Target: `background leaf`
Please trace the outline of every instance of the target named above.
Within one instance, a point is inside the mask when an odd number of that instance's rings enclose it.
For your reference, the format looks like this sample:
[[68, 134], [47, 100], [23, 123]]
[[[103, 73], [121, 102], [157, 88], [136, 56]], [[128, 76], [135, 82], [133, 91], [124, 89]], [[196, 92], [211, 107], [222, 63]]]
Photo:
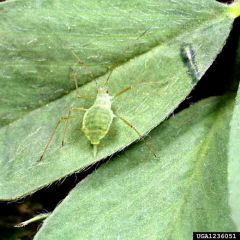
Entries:
[[[232, 217], [237, 227], [238, 231], [240, 231], [240, 195], [240, 177], [239, 173], [240, 169], [240, 152], [239, 148], [240, 144], [239, 136], [240, 132], [240, 105], [239, 107], [240, 101], [240, 89], [239, 87], [235, 102], [235, 106], [233, 116], [231, 123], [230, 141], [229, 146], [229, 154], [228, 175], [229, 193], [229, 197], [230, 205], [232, 209]], [[235, 78], [238, 83], [240, 79], [240, 73], [239, 69], [240, 63], [240, 46], [239, 44], [237, 58], [235, 69]]]
[[212, 98], [202, 101], [179, 114], [154, 130], [152, 132], [146, 141], [152, 146], [161, 158], [160, 162], [152, 157], [142, 144], [135, 145], [115, 159], [108, 162], [98, 170], [89, 176], [72, 191], [45, 222], [43, 226], [34, 239], [38, 240], [59, 239], [116, 239], [188, 239], [192, 239], [192, 231], [234, 231], [227, 202], [228, 198], [227, 185], [227, 163], [229, 124], [232, 113], [232, 96]]
[[[110, 90], [112, 94], [131, 84], [146, 81], [157, 81], [165, 83], [165, 87], [158, 85], [140, 87], [119, 98], [113, 105], [113, 109], [129, 120], [142, 134], [146, 134], [168, 116], [189, 93], [196, 83], [190, 76], [180, 54], [181, 44], [191, 44], [196, 55], [196, 60], [201, 76], [206, 71], [222, 48], [232, 26], [233, 18], [227, 7], [215, 1], [204, 0], [196, 2], [183, 1], [179, 2], [159, 1], [135, 1], [130, 3], [114, 1], [106, 1], [99, 3], [93, 0], [88, 2], [76, 1], [55, 2], [51, 1], [35, 0], [37, 1], [17, 1], [6, 3], [0, 5], [2, 13], [0, 20], [1, 30], [1, 56], [4, 60], [2, 65], [1, 98], [5, 102], [2, 109], [4, 124], [21, 116], [22, 118], [0, 129], [0, 199], [14, 199], [30, 193], [36, 190], [85, 167], [121, 149], [137, 139], [137, 135], [120, 121], [114, 121], [111, 130], [100, 146], [97, 159], [93, 159], [91, 146], [79, 130], [81, 122], [81, 117], [71, 125], [65, 147], [60, 149], [61, 128], [57, 133], [50, 150], [41, 164], [36, 163], [40, 156], [50, 134], [60, 116], [66, 114], [68, 107], [77, 104], [74, 99], [75, 91], [60, 99], [33, 111], [26, 115], [23, 114], [60, 96], [51, 94], [59, 89], [66, 89], [69, 81], [69, 69], [76, 61], [69, 51], [70, 47], [90, 66], [90, 70], [83, 67], [78, 71], [81, 84], [106, 72], [108, 67], [118, 66], [114, 69], [110, 82]], [[85, 95], [96, 93], [95, 82], [84, 86], [79, 90]], [[92, 105], [92, 101], [84, 101], [78, 105], [88, 107]], [[15, 111], [17, 106], [23, 106], [29, 109], [25, 111]], [[136, 41], [134, 40], [147, 29], [150, 30]], [[105, 81], [107, 76], [101, 76], [99, 81]], [[37, 85], [37, 91], [32, 91], [32, 87]], [[3, 114], [10, 113], [9, 118]], [[39, 98], [44, 100], [39, 104]]]

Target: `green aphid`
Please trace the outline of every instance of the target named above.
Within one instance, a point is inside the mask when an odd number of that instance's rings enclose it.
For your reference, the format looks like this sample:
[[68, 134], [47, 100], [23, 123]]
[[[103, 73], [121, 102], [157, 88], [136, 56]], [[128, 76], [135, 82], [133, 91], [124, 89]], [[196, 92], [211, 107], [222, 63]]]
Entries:
[[[107, 136], [108, 133], [114, 119], [114, 118], [118, 118], [122, 120], [127, 126], [134, 130], [137, 135], [141, 138], [142, 136], [138, 130], [130, 123], [124, 118], [116, 113], [112, 111], [112, 103], [114, 99], [132, 89], [136, 87], [151, 84], [155, 84], [166, 85], [167, 82], [162, 83], [160, 82], [143, 82], [132, 85], [125, 88], [113, 96], [109, 94], [108, 88], [108, 84], [112, 71], [110, 73], [104, 85], [104, 86], [99, 87], [96, 80], [97, 94], [95, 98], [95, 102], [93, 104], [89, 109], [79, 108], [69, 108], [68, 115], [63, 117], [58, 121], [54, 130], [48, 141], [48, 142], [39, 160], [42, 160], [48, 148], [59, 125], [63, 122], [65, 123], [64, 132], [62, 140], [62, 145], [64, 145], [64, 139], [68, 126], [68, 120], [76, 117], [70, 114], [73, 112], [78, 112], [83, 111], [84, 113], [82, 125], [82, 130], [84, 134], [93, 146], [93, 154], [95, 159], [97, 152], [97, 147], [101, 142], [102, 139]], [[78, 86], [76, 73], [73, 73], [72, 77], [75, 83], [76, 88], [77, 98], [83, 99], [94, 98], [87, 96], [79, 96], [78, 91]], [[77, 59], [77, 64], [87, 67], [81, 59], [72, 51], [73, 56]], [[145, 31], [138, 37], [144, 36], [149, 30], [150, 28]], [[156, 156], [149, 146], [146, 145], [150, 151], [156, 158]]]
[[105, 87], [100, 87], [97, 94], [96, 99], [93, 105], [88, 109], [86, 111], [83, 118], [82, 129], [83, 132], [87, 138], [93, 146], [93, 151], [94, 157], [96, 157], [97, 151], [97, 145], [99, 145], [101, 140], [106, 136], [109, 131], [110, 127], [115, 116], [111, 108], [112, 106], [112, 101], [113, 97], [108, 94], [108, 89]]
[[[112, 72], [110, 73], [104, 85], [105, 86], [98, 87], [98, 84], [96, 82], [97, 88], [97, 94], [95, 100], [93, 104], [89, 109], [79, 108], [73, 108], [69, 109], [67, 116], [61, 118], [58, 122], [39, 160], [43, 160], [42, 159], [48, 148], [57, 129], [61, 122], [65, 122], [64, 135], [63, 133], [62, 145], [64, 145], [64, 139], [68, 125], [68, 120], [76, 117], [71, 115], [72, 112], [78, 112], [83, 111], [84, 113], [82, 125], [82, 130], [86, 137], [90, 142], [93, 146], [93, 155], [95, 159], [97, 152], [97, 147], [101, 142], [102, 139], [107, 135], [112, 124], [114, 118], [118, 118], [122, 120], [125, 124], [136, 132], [141, 139], [142, 136], [139, 131], [130, 123], [124, 118], [116, 113], [113, 113], [112, 108], [112, 103], [114, 99], [130, 90], [134, 89], [135, 87], [155, 84], [166, 85], [167, 82], [162, 83], [160, 82], [143, 82], [132, 85], [125, 88], [113, 96], [109, 95], [107, 84]], [[76, 86], [76, 93], [78, 89], [76, 74], [72, 75]], [[77, 94], [77, 98], [83, 99], [94, 98], [90, 96], [81, 96]], [[150, 152], [156, 157], [156, 156], [149, 146], [148, 147]]]

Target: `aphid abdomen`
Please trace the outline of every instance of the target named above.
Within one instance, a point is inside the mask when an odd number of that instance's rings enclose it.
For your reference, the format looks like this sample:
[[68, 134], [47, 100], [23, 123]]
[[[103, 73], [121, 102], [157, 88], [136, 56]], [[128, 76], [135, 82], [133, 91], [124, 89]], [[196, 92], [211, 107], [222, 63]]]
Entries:
[[97, 105], [93, 105], [92, 107], [87, 110], [84, 116], [82, 129], [85, 135], [93, 145], [97, 145], [100, 143], [101, 139], [105, 137], [105, 136], [108, 132], [112, 122], [113, 118], [113, 113], [111, 109]]

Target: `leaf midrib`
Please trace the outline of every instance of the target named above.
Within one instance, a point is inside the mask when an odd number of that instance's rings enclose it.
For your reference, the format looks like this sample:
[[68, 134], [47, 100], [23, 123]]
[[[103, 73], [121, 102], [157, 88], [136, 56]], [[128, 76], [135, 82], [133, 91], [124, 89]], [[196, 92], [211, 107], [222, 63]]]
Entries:
[[208, 152], [208, 146], [210, 146], [211, 141], [214, 137], [215, 131], [220, 128], [215, 127], [220, 123], [219, 119], [222, 115], [222, 111], [226, 110], [225, 109], [221, 109], [216, 116], [214, 111], [211, 115], [208, 116], [213, 118], [211, 128], [210, 128], [201, 144], [199, 146], [198, 152], [197, 156], [200, 156], [196, 159], [195, 163], [196, 163], [190, 178], [189, 179], [187, 186], [184, 188], [186, 189], [185, 193], [182, 198], [182, 200], [180, 206], [177, 206], [176, 215], [172, 218], [175, 220], [172, 224], [171, 222], [172, 227], [171, 230], [166, 233], [166, 236], [168, 235], [167, 233], [169, 233], [169, 237], [167, 239], [171, 240], [172, 231], [173, 233], [176, 228], [176, 226], [179, 222], [180, 217], [182, 212], [184, 209], [184, 204], [186, 201], [191, 192], [192, 187], [195, 183], [198, 178], [199, 178], [199, 183], [202, 179], [203, 174], [196, 174], [200, 172], [200, 171], [203, 172], [203, 163]]

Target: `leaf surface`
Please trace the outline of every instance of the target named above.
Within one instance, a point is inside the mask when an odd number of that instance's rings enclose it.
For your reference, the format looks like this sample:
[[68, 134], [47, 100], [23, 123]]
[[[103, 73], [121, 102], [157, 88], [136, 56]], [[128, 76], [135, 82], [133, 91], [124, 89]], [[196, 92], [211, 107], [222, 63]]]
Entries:
[[[146, 81], [151, 82], [159, 82], [154, 85], [144, 85], [128, 92], [116, 99], [113, 104], [113, 111], [124, 117], [143, 135], [150, 131], [168, 116], [186, 97], [197, 82], [190, 75], [181, 55], [182, 45], [190, 44], [194, 52], [196, 64], [202, 77], [223, 47], [235, 17], [228, 7], [213, 0], [189, 1], [172, 1], [138, 0], [130, 1], [73, 1], [27, 0], [25, 1], [11, 1], [0, 4], [0, 57], [1, 61], [0, 78], [0, 113], [3, 126], [0, 130], [0, 199], [15, 199], [30, 193], [112, 154], [127, 146], [140, 137], [120, 120], [115, 119], [107, 136], [101, 143], [98, 150], [97, 158], [93, 159], [92, 148], [80, 130], [82, 121], [82, 114], [76, 119], [71, 121], [64, 148], [60, 146], [63, 130], [63, 125], [58, 129], [49, 150], [41, 163], [37, 163], [53, 129], [60, 117], [66, 115], [70, 106], [91, 107], [92, 100], [79, 101], [75, 99], [76, 92], [65, 93], [71, 90], [69, 68], [72, 67], [78, 74], [78, 80], [81, 87], [78, 91], [83, 95], [97, 95], [95, 82], [85, 83], [98, 77], [99, 84], [106, 81], [109, 67], [113, 69], [109, 84], [109, 92], [113, 95], [128, 86]], [[70, 48], [86, 63], [82, 66], [76, 67], [77, 59], [72, 55]]]
[[227, 163], [229, 128], [233, 105], [233, 96], [211, 98], [199, 102], [153, 130], [145, 142], [151, 145], [157, 154], [161, 156], [161, 160], [156, 160], [145, 148], [144, 143], [135, 145], [125, 152], [107, 163], [89, 176], [75, 188], [53, 212], [51, 216], [44, 222], [43, 226], [34, 238], [35, 240], [62, 239], [105, 239], [139, 239], [159, 239], [168, 239], [191, 240], [193, 231], [235, 231], [228, 205], [227, 176]]
[[[239, 138], [240, 130], [240, 89], [239, 87], [235, 102], [235, 104], [232, 121], [231, 122], [231, 127], [229, 147], [229, 161], [228, 168], [229, 200], [232, 211], [232, 217], [237, 227], [238, 231], [240, 231], [240, 186], [240, 174], [239, 176], [240, 168], [240, 142]], [[237, 58], [235, 69], [235, 79], [238, 83], [240, 79], [240, 73], [239, 69], [240, 63], [240, 46], [239, 44]]]

